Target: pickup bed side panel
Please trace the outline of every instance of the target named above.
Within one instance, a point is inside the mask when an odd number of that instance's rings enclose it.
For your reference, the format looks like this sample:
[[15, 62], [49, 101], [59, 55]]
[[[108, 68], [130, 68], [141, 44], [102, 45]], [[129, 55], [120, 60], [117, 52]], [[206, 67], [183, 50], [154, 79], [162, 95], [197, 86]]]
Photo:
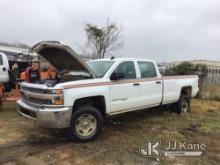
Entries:
[[175, 102], [178, 100], [180, 88], [178, 84], [176, 79], [164, 79], [163, 81], [164, 85], [163, 96], [163, 104], [165, 104]]
[[180, 97], [182, 88], [185, 87], [191, 87], [192, 90], [191, 97], [197, 96], [196, 95], [199, 89], [198, 88], [198, 76], [166, 76], [168, 77], [163, 77], [164, 87], [164, 93], [163, 104], [173, 103], [178, 101]]
[[65, 89], [64, 92], [64, 94], [65, 106], [69, 107], [74, 105], [75, 100], [88, 97], [99, 96], [103, 96], [105, 100], [106, 108], [106, 113], [110, 112], [109, 92], [109, 87], [107, 86], [95, 86], [91, 87], [91, 86], [89, 87], [81, 87]]

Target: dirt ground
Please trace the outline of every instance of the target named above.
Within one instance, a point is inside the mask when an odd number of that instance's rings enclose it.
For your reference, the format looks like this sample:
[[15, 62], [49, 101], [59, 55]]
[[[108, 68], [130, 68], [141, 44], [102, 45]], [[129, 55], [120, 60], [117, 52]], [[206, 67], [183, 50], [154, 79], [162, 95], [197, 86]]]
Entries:
[[[65, 137], [64, 131], [40, 129], [31, 121], [19, 116], [16, 111], [16, 106], [14, 102], [8, 102], [4, 104], [4, 112], [0, 112], [0, 164], [11, 165], [17, 164], [22, 165], [44, 165], [63, 164], [67, 165], [72, 164], [92, 164], [96, 165], [101, 164], [150, 164], [154, 165], [159, 164], [216, 164], [220, 164], [220, 102], [212, 101], [192, 100], [192, 110], [188, 113], [182, 115], [178, 115], [162, 109], [150, 109], [142, 111], [128, 113], [106, 120], [103, 131], [97, 139], [91, 142], [85, 143], [73, 143], [68, 141]], [[184, 141], [195, 143], [205, 143], [207, 148], [201, 157], [161, 157], [157, 159], [155, 157], [151, 158], [146, 158], [141, 155], [138, 148], [144, 145], [146, 140], [152, 140], [159, 139], [163, 142], [168, 142], [169, 140]]]

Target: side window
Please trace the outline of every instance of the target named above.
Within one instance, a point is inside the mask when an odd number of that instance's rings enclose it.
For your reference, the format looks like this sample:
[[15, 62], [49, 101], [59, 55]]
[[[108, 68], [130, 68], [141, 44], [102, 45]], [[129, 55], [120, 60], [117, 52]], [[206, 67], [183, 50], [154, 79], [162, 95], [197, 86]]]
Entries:
[[138, 62], [139, 70], [140, 68], [141, 78], [148, 78], [157, 77], [157, 75], [155, 67], [153, 63], [151, 62]]
[[3, 59], [1, 53], [0, 56], [0, 65], [3, 65]]
[[124, 78], [122, 79], [136, 79], [136, 75], [134, 63], [131, 61], [125, 61], [127, 62], [123, 62], [120, 64], [118, 66], [115, 70], [114, 73], [122, 73], [124, 74]]

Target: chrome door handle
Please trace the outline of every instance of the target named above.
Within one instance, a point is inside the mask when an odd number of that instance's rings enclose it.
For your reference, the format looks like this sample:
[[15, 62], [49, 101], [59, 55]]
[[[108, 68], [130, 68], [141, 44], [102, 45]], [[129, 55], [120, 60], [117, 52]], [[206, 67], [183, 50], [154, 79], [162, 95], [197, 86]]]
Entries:
[[156, 84], [161, 84], [161, 81], [156, 81]]
[[133, 83], [133, 86], [139, 86], [141, 84], [139, 83]]

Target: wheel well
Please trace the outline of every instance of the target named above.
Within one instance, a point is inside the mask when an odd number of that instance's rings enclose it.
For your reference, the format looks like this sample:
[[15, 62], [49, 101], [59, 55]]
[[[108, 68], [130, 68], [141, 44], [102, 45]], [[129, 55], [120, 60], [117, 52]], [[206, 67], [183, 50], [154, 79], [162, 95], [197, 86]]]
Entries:
[[83, 105], [87, 104], [85, 105], [91, 105], [95, 107], [102, 113], [103, 117], [105, 116], [106, 108], [105, 100], [104, 96], [91, 96], [93, 97], [88, 97], [82, 98], [75, 100], [73, 107], [73, 110], [76, 110], [79, 106], [85, 104]]
[[181, 90], [181, 96], [183, 94], [190, 98], [192, 93], [192, 87], [190, 86], [186, 86], [188, 87], [183, 87]]

